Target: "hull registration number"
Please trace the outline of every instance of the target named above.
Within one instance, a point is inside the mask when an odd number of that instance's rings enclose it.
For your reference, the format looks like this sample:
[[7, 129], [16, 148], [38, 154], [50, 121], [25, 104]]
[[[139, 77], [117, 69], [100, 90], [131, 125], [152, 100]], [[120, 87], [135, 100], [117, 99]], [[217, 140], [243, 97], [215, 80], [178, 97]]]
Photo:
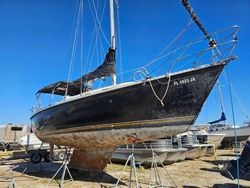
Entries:
[[188, 83], [195, 82], [196, 80], [196, 78], [194, 77], [190, 78], [188, 78], [180, 80], [174, 81], [174, 85], [178, 86], [179, 85], [187, 84]]

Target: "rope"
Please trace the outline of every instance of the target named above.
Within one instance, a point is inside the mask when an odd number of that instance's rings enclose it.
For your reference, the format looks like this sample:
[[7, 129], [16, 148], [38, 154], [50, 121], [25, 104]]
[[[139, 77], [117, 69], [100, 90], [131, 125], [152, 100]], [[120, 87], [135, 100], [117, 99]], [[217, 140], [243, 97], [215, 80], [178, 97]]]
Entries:
[[151, 81], [153, 80], [149, 79], [149, 82], [152, 90], [155, 96], [160, 102], [163, 107], [164, 107], [164, 105], [163, 101], [165, 98], [168, 92], [171, 79], [171, 77], [169, 73], [168, 76], [168, 81], [166, 89], [164, 94], [162, 98], [159, 97], [156, 92], [153, 86]]
[[[144, 83], [148, 80], [149, 83], [153, 93], [158, 100], [164, 108], [164, 103], [163, 101], [165, 98], [168, 92], [171, 79], [170, 74], [167, 75], [168, 79], [169, 78], [168, 80], [166, 89], [163, 96], [162, 97], [162, 98], [159, 97], [154, 88], [152, 82], [151, 77], [150, 79], [149, 74], [146, 68], [144, 67], [140, 68], [143, 69], [138, 71], [134, 74], [134, 80], [137, 81], [135, 78], [135, 75], [138, 74], [141, 76], [142, 79], [144, 75], [145, 76], [144, 81]], [[164, 84], [166, 83], [162, 83], [160, 84]]]

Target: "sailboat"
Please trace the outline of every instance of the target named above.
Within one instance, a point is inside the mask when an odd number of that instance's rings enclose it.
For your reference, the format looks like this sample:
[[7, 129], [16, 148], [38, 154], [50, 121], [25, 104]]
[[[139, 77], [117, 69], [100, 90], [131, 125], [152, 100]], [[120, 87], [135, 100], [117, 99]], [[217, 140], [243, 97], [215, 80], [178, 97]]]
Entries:
[[[221, 110], [222, 110], [220, 119], [209, 122], [208, 130], [209, 134], [210, 135], [215, 134], [213, 135], [219, 134], [223, 134], [225, 135], [221, 141], [221, 147], [224, 148], [229, 148], [234, 147], [235, 143], [235, 136], [237, 136], [238, 143], [239, 142], [240, 142], [248, 140], [250, 136], [250, 125], [249, 120], [244, 122], [243, 126], [239, 126], [235, 125], [235, 129], [234, 131], [234, 126], [230, 126], [226, 121], [226, 117], [224, 108], [224, 104], [221, 90], [220, 85], [221, 84], [217, 83], [218, 86], [219, 96], [221, 106]], [[223, 121], [224, 121], [224, 123], [220, 123]], [[248, 119], [248, 114], [247, 117]]]
[[[70, 163], [71, 167], [91, 171], [102, 171], [114, 152], [117, 146], [122, 145], [154, 140], [158, 138], [175, 135], [187, 131], [196, 119], [206, 99], [223, 69], [235, 57], [231, 56], [224, 56], [223, 52], [218, 50], [224, 46], [212, 39], [213, 34], [208, 34], [187, 1], [181, 1], [188, 11], [194, 21], [199, 27], [205, 36], [189, 44], [189, 46], [197, 43], [205, 38], [209, 43], [205, 50], [200, 51], [203, 54], [209, 51], [216, 52], [214, 56], [220, 58], [210, 64], [202, 65], [176, 72], [166, 72], [165, 74], [153, 77], [144, 69], [144, 78], [140, 80], [116, 84], [116, 40], [114, 14], [114, 0], [110, 0], [110, 45], [103, 64], [93, 71], [88, 73], [73, 81], [60, 81], [49, 85], [39, 90], [36, 95], [44, 94], [43, 93], [62, 96], [62, 100], [54, 104], [44, 108], [36, 108], [31, 118], [32, 127], [37, 137], [43, 141], [51, 144], [68, 146], [75, 148]], [[92, 83], [99, 79], [105, 78], [110, 77], [113, 83], [112, 85], [96, 89], [91, 88]], [[230, 49], [234, 48], [237, 41], [234, 34], [234, 38], [225, 44], [232, 44]], [[237, 33], [239, 27], [233, 26], [233, 34]], [[175, 48], [176, 51], [184, 48]]]

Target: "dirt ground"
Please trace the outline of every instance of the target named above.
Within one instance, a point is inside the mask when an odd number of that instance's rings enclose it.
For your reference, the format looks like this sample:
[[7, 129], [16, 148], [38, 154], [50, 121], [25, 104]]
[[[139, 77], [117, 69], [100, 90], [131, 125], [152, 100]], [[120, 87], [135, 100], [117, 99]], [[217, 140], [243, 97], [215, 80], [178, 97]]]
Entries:
[[[237, 180], [231, 180], [220, 175], [218, 168], [218, 164], [221, 164], [229, 160], [234, 158], [234, 152], [230, 150], [218, 150], [216, 159], [213, 157], [205, 157], [195, 160], [186, 160], [182, 162], [175, 163], [171, 165], [165, 166], [166, 172], [163, 167], [159, 167], [158, 170], [163, 184], [168, 187], [174, 187], [174, 184], [171, 180], [168, 174], [169, 173], [178, 187], [190, 188], [202, 187], [206, 188], [211, 187], [215, 188], [226, 187], [237, 187]], [[14, 160], [10, 161], [4, 161], [0, 162], [0, 187], [2, 188], [7, 187], [9, 183], [6, 177], [10, 177], [12, 175], [10, 168], [17, 165], [19, 166], [13, 170], [14, 181], [18, 188], [26, 188], [33, 187], [31, 188], [50, 187], [58, 187], [58, 180], [60, 180], [60, 176], [59, 176], [49, 184], [53, 176], [62, 164], [60, 163], [45, 163], [29, 165], [26, 171], [22, 174], [23, 171], [29, 162], [21, 160]], [[67, 176], [65, 184], [64, 182], [64, 187], [69, 188], [83, 187], [92, 188], [99, 188], [114, 187], [123, 169], [123, 165], [109, 164], [103, 173], [97, 174], [89, 174], [72, 170], [72, 174], [74, 181], [69, 181], [69, 176]], [[150, 171], [153, 173], [151, 177], [155, 177], [154, 172], [149, 169], [142, 168], [137, 171], [139, 178], [139, 187], [148, 187]], [[127, 167], [123, 173], [119, 187], [128, 187], [129, 171], [130, 167]], [[240, 180], [241, 187], [250, 187], [250, 176], [248, 180]], [[155, 184], [155, 178], [151, 178], [151, 182]], [[132, 185], [135, 187], [134, 175]]]

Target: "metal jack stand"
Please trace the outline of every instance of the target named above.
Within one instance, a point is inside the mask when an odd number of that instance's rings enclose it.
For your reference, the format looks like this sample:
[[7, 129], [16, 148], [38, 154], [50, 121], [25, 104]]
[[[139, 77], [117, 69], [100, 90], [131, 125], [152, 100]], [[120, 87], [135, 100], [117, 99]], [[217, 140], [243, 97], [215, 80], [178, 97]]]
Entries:
[[[153, 150], [151, 146], [152, 152], [152, 161], [151, 166], [149, 179], [149, 183], [148, 187], [150, 188], [155, 187], [170, 187], [168, 186], [164, 186], [164, 185], [161, 179], [158, 169], [158, 162], [162, 168], [163, 166], [163, 168], [165, 172], [169, 177], [173, 183], [175, 187], [178, 187], [174, 180], [173, 179], [170, 174], [164, 166], [159, 158]], [[152, 170], [154, 172], [155, 180], [156, 181], [154, 185], [151, 181], [152, 174]]]
[[134, 144], [132, 144], [132, 151], [131, 156], [130, 154], [126, 162], [122, 172], [121, 173], [117, 182], [115, 186], [116, 187], [118, 187], [118, 185], [121, 180], [122, 176], [125, 171], [126, 168], [128, 164], [129, 161], [130, 163], [130, 168], [129, 183], [128, 187], [131, 188], [132, 186], [132, 179], [133, 173], [134, 173], [136, 184], [136, 188], [139, 188], [139, 183], [137, 174], [136, 169], [135, 159], [134, 154]]
[[3, 182], [9, 182], [7, 188], [17, 188], [17, 186], [14, 180], [14, 175], [13, 171], [14, 169], [19, 167], [19, 165], [15, 165], [17, 166], [12, 167], [8, 170], [7, 171], [11, 170], [11, 176], [9, 177], [0, 177], [1, 183], [3, 181], [1, 179], [4, 179]]
[[59, 187], [62, 188], [63, 188], [63, 184], [65, 179], [65, 175], [66, 171], [67, 171], [70, 177], [69, 181], [74, 181], [72, 176], [69, 170], [68, 165], [71, 155], [70, 151], [71, 149], [72, 148], [67, 149], [69, 148], [65, 148], [65, 159], [63, 161], [62, 165], [60, 167], [54, 175], [48, 185], [50, 185], [50, 183], [54, 180], [56, 176], [60, 171], [63, 167], [61, 178], [59, 183]]
[[9, 180], [10, 180], [9, 185], [8, 183], [8, 188], [16, 188], [17, 187], [15, 182], [14, 181], [14, 175], [13, 171], [14, 169], [19, 167], [19, 165], [17, 165], [11, 168], [12, 174], [12, 175]]

